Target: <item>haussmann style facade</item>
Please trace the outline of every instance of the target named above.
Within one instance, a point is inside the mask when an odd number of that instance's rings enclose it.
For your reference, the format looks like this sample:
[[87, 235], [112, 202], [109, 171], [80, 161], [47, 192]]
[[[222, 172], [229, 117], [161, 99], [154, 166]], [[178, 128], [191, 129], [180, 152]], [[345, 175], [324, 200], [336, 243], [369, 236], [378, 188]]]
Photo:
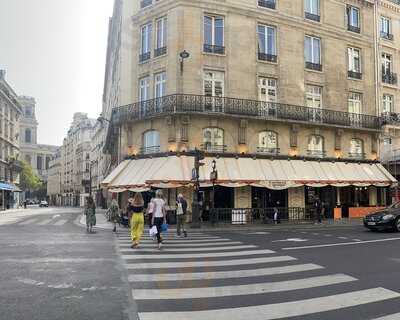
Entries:
[[[257, 209], [281, 207], [284, 216], [305, 217], [317, 196], [324, 202], [327, 216], [357, 216], [386, 203], [389, 197], [386, 189], [396, 181], [379, 163], [382, 123], [380, 100], [375, 84], [381, 77], [381, 60], [377, 51], [377, 7], [374, 1], [302, 0], [200, 1], [144, 0], [124, 3], [122, 16], [120, 94], [119, 105], [113, 108], [105, 149], [113, 155], [113, 171], [102, 183], [113, 192], [120, 193], [120, 200], [125, 201], [131, 191], [145, 191], [151, 188], [163, 188], [172, 207], [177, 193], [181, 192], [192, 202], [194, 153], [197, 148], [205, 153], [204, 165], [200, 169], [201, 200], [204, 220], [210, 215], [210, 208], [250, 208]], [[214, 159], [218, 176], [214, 181], [210, 177]]]

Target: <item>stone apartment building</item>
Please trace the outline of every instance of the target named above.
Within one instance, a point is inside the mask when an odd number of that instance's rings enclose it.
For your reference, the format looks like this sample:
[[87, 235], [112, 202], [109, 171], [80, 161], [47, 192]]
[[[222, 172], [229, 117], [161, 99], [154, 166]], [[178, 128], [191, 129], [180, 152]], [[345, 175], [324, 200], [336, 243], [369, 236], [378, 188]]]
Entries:
[[[385, 24], [380, 17], [392, 9], [394, 39], [400, 36], [394, 11], [400, 6], [391, 1], [345, 0], [280, 0], [224, 1], [204, 0], [200, 1], [144, 0], [123, 2], [121, 17], [121, 34], [119, 102], [113, 110], [105, 150], [114, 155], [114, 167], [129, 155], [131, 159], [123, 162], [105, 179], [104, 184], [125, 199], [131, 191], [165, 188], [171, 205], [177, 192], [185, 193], [190, 201], [192, 193], [193, 150], [198, 149], [205, 151], [205, 166], [199, 171], [203, 208], [259, 208], [280, 206], [302, 212], [311, 206], [317, 195], [327, 205], [329, 214], [358, 215], [361, 207], [384, 205], [387, 199], [387, 189], [395, 180], [378, 162], [382, 127], [381, 104], [384, 92], [397, 93], [397, 86], [387, 84], [394, 76], [381, 76], [382, 51], [390, 50], [383, 33], [378, 35], [379, 24]], [[214, 159], [219, 173], [218, 180], [210, 181], [211, 164]], [[212, 182], [217, 185], [213, 194]]]
[[15, 207], [20, 203], [19, 194], [19, 188], [15, 185], [19, 183], [19, 174], [20, 166], [18, 160], [20, 153], [20, 149], [18, 137], [19, 131], [18, 132], [20, 117], [21, 119], [22, 109], [16, 93], [6, 81], [6, 74], [5, 70], [0, 70], [0, 210], [3, 210]]
[[62, 206], [62, 170], [63, 166], [61, 154], [61, 147], [57, 149], [49, 163], [47, 186], [47, 193], [49, 204], [55, 206]]

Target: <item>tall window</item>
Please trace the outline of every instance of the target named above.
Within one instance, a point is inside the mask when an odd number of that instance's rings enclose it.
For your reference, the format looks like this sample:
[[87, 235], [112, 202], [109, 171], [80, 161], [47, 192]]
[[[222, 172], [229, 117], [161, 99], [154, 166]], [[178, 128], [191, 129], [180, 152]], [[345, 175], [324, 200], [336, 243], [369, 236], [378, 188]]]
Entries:
[[278, 152], [278, 136], [276, 132], [270, 131], [264, 131], [259, 133], [259, 143], [257, 151], [261, 153], [266, 153], [277, 154]]
[[312, 135], [309, 137], [308, 144], [308, 155], [318, 157], [323, 157], [324, 155], [324, 140], [322, 136], [318, 135]]
[[364, 156], [363, 146], [363, 142], [361, 139], [357, 139], [355, 138], [350, 140], [350, 150], [349, 155], [350, 157], [359, 158], [363, 158]]
[[382, 112], [385, 113], [391, 113], [393, 110], [393, 95], [385, 94], [383, 95], [382, 106]]
[[347, 6], [346, 13], [347, 11], [347, 16], [348, 30], [353, 32], [360, 33], [360, 12], [359, 8], [352, 6]]
[[306, 106], [313, 109], [310, 112], [312, 116], [312, 120], [317, 122], [323, 120], [322, 103], [322, 87], [313, 85], [307, 85], [306, 88]]
[[50, 157], [46, 157], [46, 167], [45, 167], [47, 171], [49, 169], [50, 159]]
[[361, 69], [361, 63], [360, 50], [356, 48], [350, 48], [352, 47], [348, 48], [348, 76], [351, 78], [361, 79], [362, 78]]
[[389, 18], [382, 16], [380, 18], [380, 36], [385, 39], [389, 40], [393, 40], [393, 36], [391, 33], [391, 22], [390, 18]]
[[205, 106], [207, 110], [214, 111], [221, 111], [223, 106], [223, 102], [222, 98], [224, 95], [224, 73], [216, 71], [205, 71], [203, 80], [205, 100]]
[[214, 128], [207, 128], [203, 129], [203, 149], [206, 151], [218, 152], [222, 152], [225, 150], [224, 143], [224, 133], [223, 129], [212, 127]]
[[273, 78], [260, 77], [258, 81], [259, 100], [261, 101], [259, 112], [261, 116], [273, 117], [277, 115], [276, 110], [277, 112], [277, 104], [276, 106], [277, 98], [277, 80]]
[[382, 69], [382, 80], [384, 83], [391, 84], [396, 84], [397, 82], [397, 77], [393, 72], [393, 66], [392, 57], [391, 55], [386, 53], [382, 53], [381, 59]]
[[167, 30], [168, 22], [167, 17], [159, 18], [156, 22], [156, 44], [155, 55], [156, 57], [167, 53]]
[[25, 143], [31, 143], [32, 141], [32, 133], [30, 129], [26, 129], [25, 132]]
[[261, 60], [275, 62], [277, 61], [276, 44], [276, 28], [271, 26], [263, 25], [259, 24], [258, 27], [258, 59]]
[[148, 60], [151, 58], [151, 52], [152, 32], [152, 24], [150, 23], [141, 27], [141, 49], [139, 59], [140, 63], [141, 62]]
[[276, 0], [258, 0], [258, 6], [271, 9], [275, 9], [276, 7]]
[[163, 99], [160, 99], [166, 95], [166, 72], [162, 72], [155, 75], [155, 86], [154, 84], [155, 93], [154, 97], [156, 98], [156, 102], [155, 100], [157, 111], [161, 111], [163, 106]]
[[155, 153], [160, 151], [160, 136], [159, 132], [155, 130], [151, 130], [144, 133], [143, 140], [143, 153], [147, 154], [148, 153]]
[[322, 71], [321, 58], [321, 39], [316, 37], [310, 36], [306, 36], [305, 39], [305, 54], [306, 68], [314, 70]]
[[320, 0], [305, 0], [305, 16], [308, 20], [309, 19], [316, 21], [320, 21]]
[[361, 114], [362, 110], [362, 95], [359, 93], [352, 92], [349, 94], [348, 101], [348, 112], [350, 113], [357, 114]]
[[139, 80], [139, 95], [140, 107], [140, 111], [141, 115], [145, 115], [149, 110], [149, 106], [147, 106], [151, 103], [148, 101], [150, 98], [150, 77], [148, 76]]
[[204, 46], [203, 50], [208, 53], [223, 54], [225, 53], [224, 40], [224, 18], [219, 16], [204, 16]]
[[42, 156], [39, 156], [38, 154], [37, 159], [37, 170], [42, 170], [43, 168], [43, 160]]

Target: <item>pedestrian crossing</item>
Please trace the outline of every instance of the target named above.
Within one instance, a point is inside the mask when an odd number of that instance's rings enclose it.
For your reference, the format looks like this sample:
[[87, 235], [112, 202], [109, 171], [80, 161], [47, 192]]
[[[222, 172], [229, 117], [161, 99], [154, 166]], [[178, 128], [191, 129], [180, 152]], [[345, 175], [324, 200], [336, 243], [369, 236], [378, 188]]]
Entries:
[[31, 215], [23, 216], [10, 214], [8, 215], [0, 216], [0, 226], [14, 225], [23, 226], [59, 226], [57, 227], [63, 226], [68, 222], [72, 222], [72, 220], [67, 219], [63, 219], [59, 217], [44, 216], [32, 218]]
[[[165, 236], [162, 250], [158, 251], [156, 242], [146, 234], [139, 247], [131, 250], [129, 234], [124, 232], [119, 234], [117, 240], [120, 253], [128, 273], [128, 281], [139, 310], [139, 320], [163, 320], [167, 319], [182, 320], [236, 320], [249, 319], [256, 320], [303, 318], [313, 315], [323, 320], [325, 314], [331, 315], [329, 319], [366, 319], [356, 317], [355, 309], [375, 303], [400, 303], [400, 293], [383, 287], [367, 287], [358, 279], [345, 273], [329, 272], [324, 266], [308, 261], [303, 261], [288, 255], [281, 255], [277, 252], [230, 239], [200, 232], [190, 234], [188, 238], [176, 238], [170, 233]], [[376, 315], [375, 320], [389, 320], [400, 319], [399, 313], [389, 315]], [[334, 315], [340, 312], [340, 316]]]

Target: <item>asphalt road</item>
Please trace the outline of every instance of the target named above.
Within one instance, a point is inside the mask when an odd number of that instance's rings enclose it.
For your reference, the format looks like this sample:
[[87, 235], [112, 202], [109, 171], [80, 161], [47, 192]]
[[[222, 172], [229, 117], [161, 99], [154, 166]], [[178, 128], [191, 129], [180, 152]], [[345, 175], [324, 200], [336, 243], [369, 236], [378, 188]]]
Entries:
[[162, 252], [158, 251], [154, 242], [145, 234], [140, 249], [131, 249], [127, 229], [121, 229], [116, 237], [107, 230], [99, 230], [95, 235], [86, 235], [84, 228], [77, 226], [78, 212], [67, 209], [26, 210], [34, 215], [15, 219], [0, 217], [0, 319], [105, 319], [176, 320], [256, 320], [279, 319], [335, 320], [339, 319], [366, 320], [400, 320], [400, 233], [389, 232], [377, 233], [366, 231], [362, 226], [321, 228], [317, 226], [310, 229], [301, 227], [263, 231], [207, 232], [199, 230], [190, 232], [187, 239], [176, 239], [172, 233], [167, 235]]

